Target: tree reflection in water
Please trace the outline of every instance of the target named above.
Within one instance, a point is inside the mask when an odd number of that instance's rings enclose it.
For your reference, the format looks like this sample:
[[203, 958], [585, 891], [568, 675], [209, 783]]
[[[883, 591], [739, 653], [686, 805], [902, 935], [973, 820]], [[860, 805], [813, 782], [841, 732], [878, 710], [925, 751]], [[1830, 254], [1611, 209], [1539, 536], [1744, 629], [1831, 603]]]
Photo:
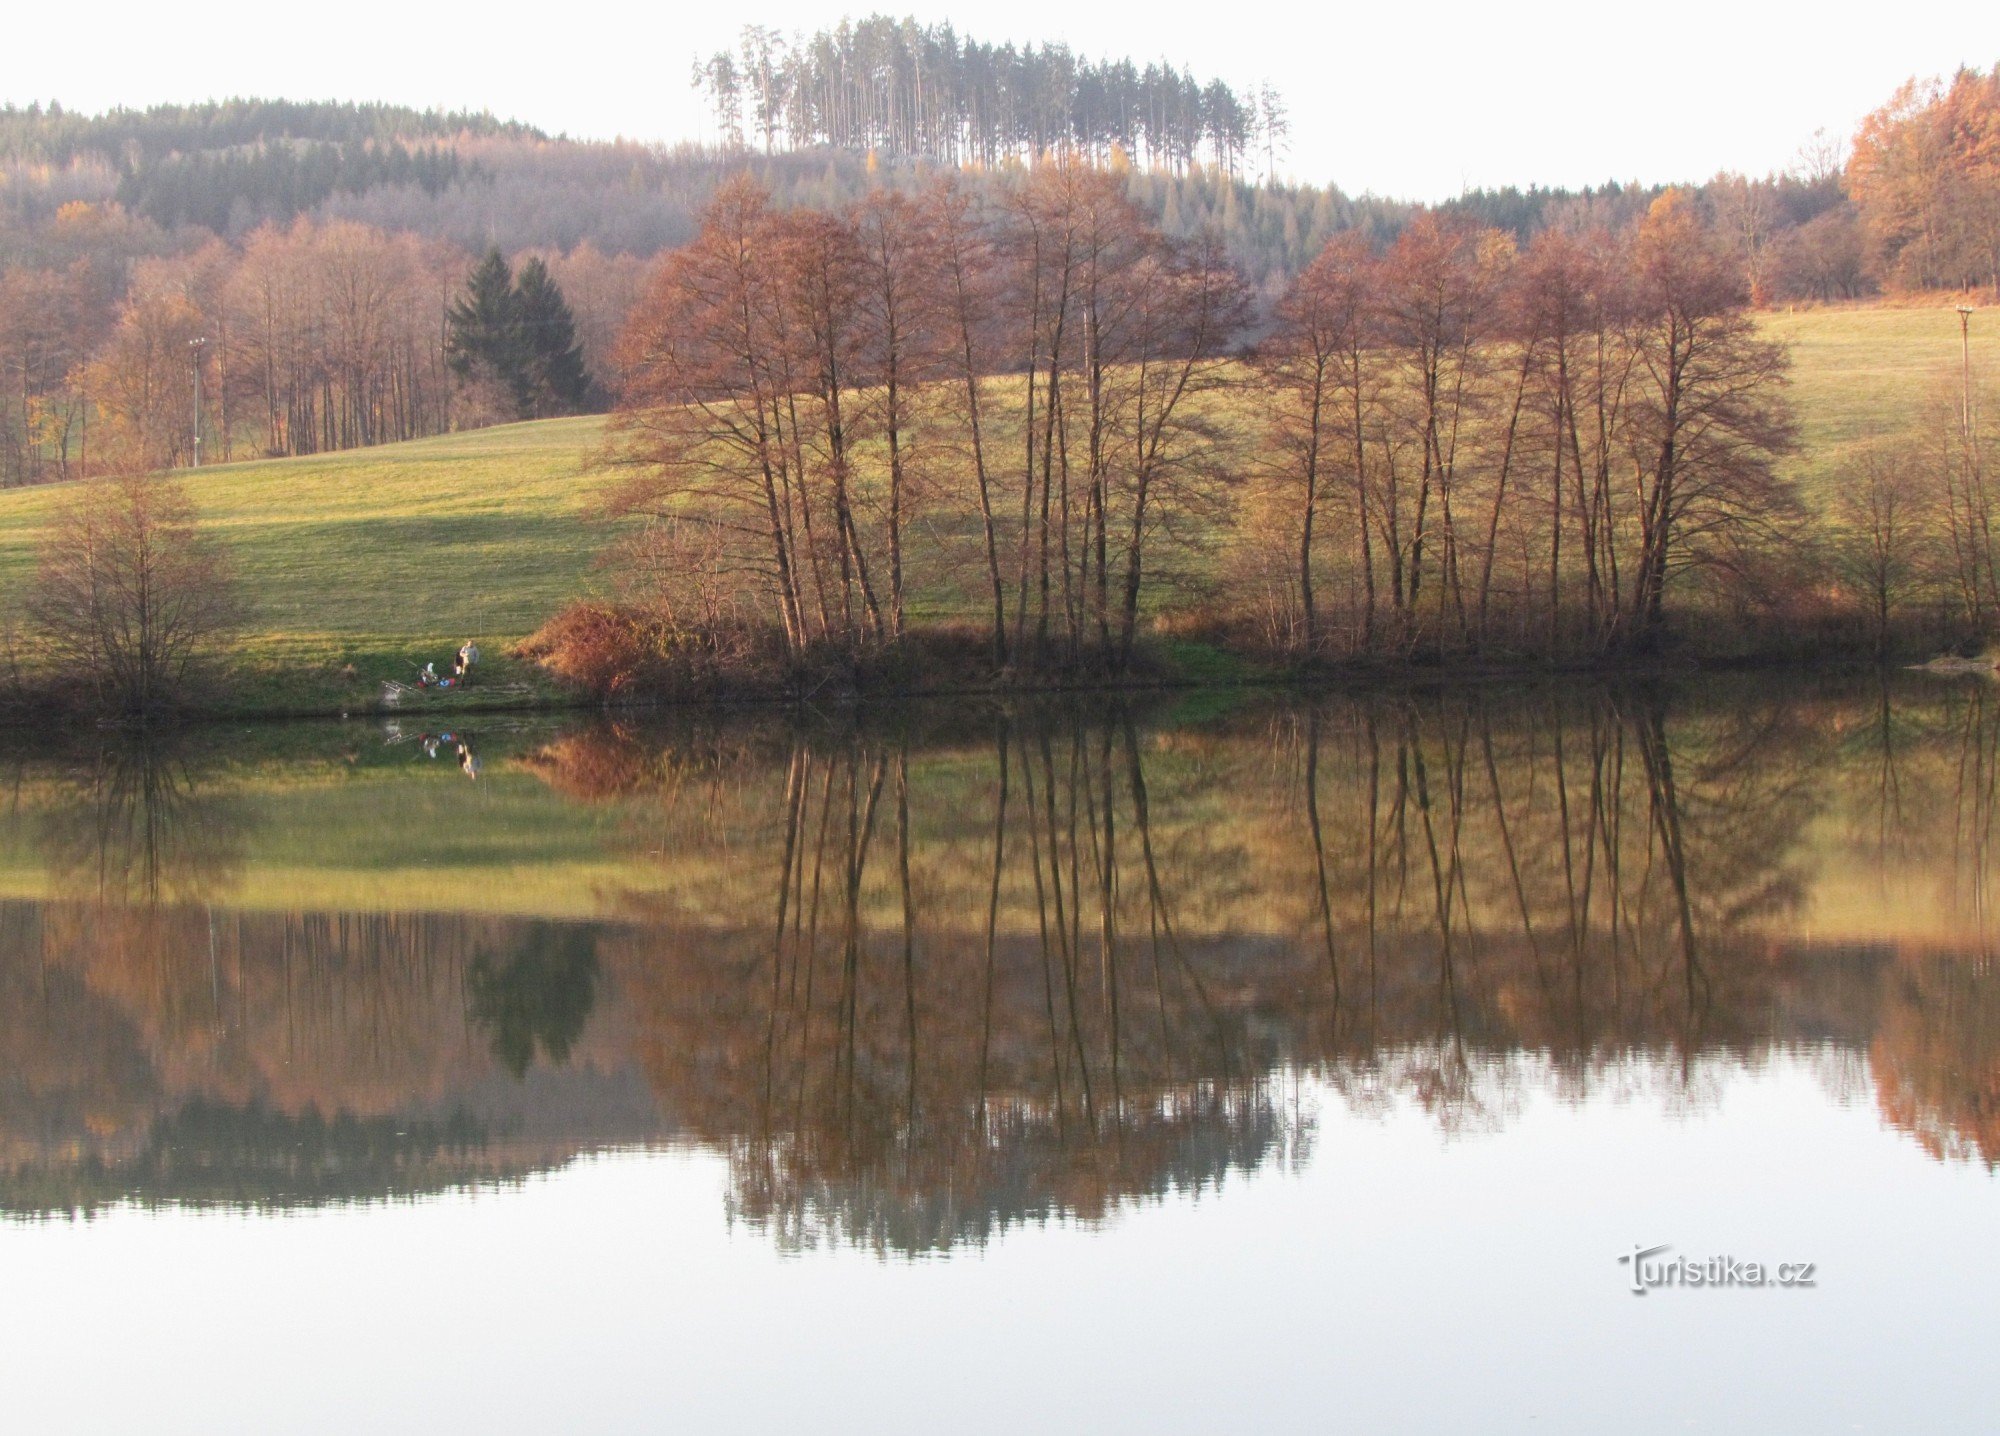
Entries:
[[248, 848], [248, 816], [242, 805], [217, 792], [206, 769], [213, 763], [192, 734], [176, 733], [165, 736], [137, 734], [67, 755], [52, 768], [58, 800], [44, 807], [37, 836], [56, 891], [108, 907], [159, 909], [204, 903], [228, 887], [240, 869]]
[[[241, 1133], [247, 1171], [282, 1121], [423, 1134], [384, 1166], [384, 1191], [506, 1177], [594, 1147], [678, 1138], [728, 1154], [731, 1212], [790, 1246], [845, 1242], [910, 1253], [981, 1242], [1019, 1221], [1102, 1219], [1121, 1205], [1306, 1157], [1315, 1127], [1301, 1084], [1364, 1110], [1417, 1105], [1447, 1131], [1496, 1129], [1537, 1092], [1573, 1101], [1642, 1087], [1673, 1107], [1703, 1107], [1732, 1072], [1784, 1053], [1864, 1092], [1938, 1157], [1994, 1163], [2000, 1062], [1984, 924], [2000, 713], [1984, 690], [1707, 695], [1574, 687], [1414, 694], [1270, 708], [1191, 728], [1122, 708], [959, 712], [931, 727], [858, 721], [581, 730], [487, 767], [604, 811], [653, 858], [591, 924], [453, 914], [270, 913], [190, 908], [254, 843], [159, 779], [99, 778], [66, 793], [41, 830], [63, 900], [0, 909], [0, 1041], [16, 1072], [0, 1120], [17, 1194], [90, 1160], [149, 1197], [220, 1200], [212, 1185], [174, 1184], [160, 1144], [176, 1132]], [[135, 954], [105, 908], [206, 913], [200, 925]], [[1871, 871], [1885, 886], [1853, 934], [1823, 917]], [[1958, 926], [1925, 932], [1909, 884], [1934, 884]]]
[[[753, 906], [745, 876], [770, 873], [767, 930], [741, 925], [694, 942], [635, 927], [611, 940], [637, 1008], [647, 1069], [698, 1134], [732, 1152], [738, 1212], [799, 1243], [832, 1236], [906, 1249], [951, 1244], [1054, 1209], [1093, 1219], [1123, 1197], [1206, 1185], [1308, 1144], [1310, 1114], [1276, 1097], [1281, 1073], [1310, 1069], [1361, 1101], [1409, 1096], [1453, 1128], [1497, 1122], [1513, 1102], [1505, 1053], [1550, 1052], [1549, 1078], [1577, 1095], [1637, 1054], [1676, 1067], [1691, 1084], [1702, 1053], [1747, 1052], [1764, 1040], [1779, 974], [1748, 929], [1797, 899], [1798, 829], [1811, 807], [1809, 734], [1776, 730], [1774, 714], [1727, 714], [1670, 747], [1663, 704], [1637, 695], [1535, 698], [1500, 712], [1492, 699], [1381, 702], [1289, 711], [1220, 733], [1148, 732], [1129, 712], [995, 723], [980, 743], [957, 736], [931, 755], [925, 787], [911, 785], [909, 736], [788, 734], [763, 753], [668, 745], [622, 764], [590, 750], [590, 782], [611, 767], [652, 775], [672, 854], [711, 848], [718, 795], [739, 795], [726, 835], [735, 911]], [[782, 771], [755, 801], [749, 771]], [[561, 782], [564, 754], [544, 752], [545, 771]], [[1792, 748], [1792, 763], [1769, 762], [1773, 742]]]
[[502, 953], [481, 949], [471, 962], [467, 977], [472, 1019], [491, 1033], [492, 1052], [516, 1078], [524, 1077], [539, 1048], [546, 1061], [557, 1066], [565, 1063], [587, 1024], [595, 999], [598, 973], [595, 936], [589, 928], [571, 924], [526, 923]]

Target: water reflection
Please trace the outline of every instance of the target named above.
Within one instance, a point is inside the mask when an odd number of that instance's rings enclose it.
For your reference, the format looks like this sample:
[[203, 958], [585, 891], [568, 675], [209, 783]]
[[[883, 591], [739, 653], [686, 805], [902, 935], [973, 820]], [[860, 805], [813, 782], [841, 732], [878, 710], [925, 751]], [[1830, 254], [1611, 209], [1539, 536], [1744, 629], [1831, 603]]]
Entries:
[[557, 1067], [566, 1063], [590, 1016], [595, 1001], [598, 970], [595, 933], [582, 927], [529, 922], [518, 932], [509, 933], [498, 950], [483, 948], [473, 957], [467, 973], [468, 1003], [473, 1021], [490, 1034], [491, 1052], [515, 1078], [524, 1077], [539, 1050], [544, 1060]]
[[[2000, 1012], [1986, 945], [2000, 715], [1985, 688], [1838, 692], [1479, 691], [1278, 705], [1193, 726], [1116, 708], [579, 731], [478, 745], [487, 778], [451, 789], [454, 860], [489, 862], [491, 883], [528, 883], [523, 841], [583, 812], [597, 817], [591, 921], [490, 915], [459, 876], [424, 911], [290, 910], [258, 864], [293, 838], [266, 799], [298, 765], [239, 758], [226, 769], [134, 750], [15, 762], [9, 823], [36, 836], [44, 894], [0, 903], [0, 1198], [16, 1213], [63, 1212], [117, 1200], [310, 1204], [508, 1180], [604, 1147], [691, 1141], [729, 1155], [731, 1213], [789, 1247], [848, 1242], [909, 1254], [981, 1242], [1018, 1221], [1102, 1218], [1124, 1203], [1310, 1157], [1314, 1116], [1293, 1089], [1308, 1071], [1355, 1108], [1418, 1103], [1445, 1132], [1502, 1130], [1529, 1092], [1630, 1095], [1698, 1112], [1730, 1072], [1787, 1053], [1946, 1161], [2000, 1161]], [[390, 813], [434, 801], [444, 765], [360, 763], [341, 779]]]
[[213, 761], [187, 733], [161, 737], [121, 735], [50, 765], [51, 800], [41, 807], [38, 840], [56, 890], [108, 908], [150, 909], [198, 901], [232, 881], [246, 856], [251, 818], [242, 805], [217, 789], [210, 771]]

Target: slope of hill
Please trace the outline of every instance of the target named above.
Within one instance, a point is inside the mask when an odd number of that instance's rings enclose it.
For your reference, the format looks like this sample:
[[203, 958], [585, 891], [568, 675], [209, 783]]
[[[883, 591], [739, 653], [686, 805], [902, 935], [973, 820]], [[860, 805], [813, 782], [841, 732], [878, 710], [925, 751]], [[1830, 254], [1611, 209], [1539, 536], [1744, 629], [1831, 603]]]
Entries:
[[[1951, 420], [1956, 418], [1961, 390], [1960, 318], [1951, 305], [1928, 304], [1918, 307], [1864, 306], [1806, 310], [1764, 316], [1764, 331], [1790, 345], [1794, 360], [1794, 395], [1801, 422], [1803, 450], [1793, 461], [1793, 469], [1807, 484], [1809, 492], [1834, 477], [1857, 448], [1904, 433], [1941, 403]], [[1972, 318], [1970, 354], [1974, 377], [2000, 375], [2000, 317], [1990, 313]]]
[[[191, 477], [189, 487], [203, 512], [229, 544], [253, 612], [241, 657], [249, 673], [243, 706], [335, 710], [373, 698], [380, 679], [411, 677], [410, 663], [445, 659], [469, 636], [485, 642], [496, 678], [508, 668], [494, 640], [522, 637], [584, 586], [602, 539], [582, 520], [595, 483], [585, 472], [603, 421], [588, 417], [514, 425], [316, 457], [216, 466]], [[0, 592], [16, 594], [31, 570], [36, 536], [65, 485], [0, 494]]]

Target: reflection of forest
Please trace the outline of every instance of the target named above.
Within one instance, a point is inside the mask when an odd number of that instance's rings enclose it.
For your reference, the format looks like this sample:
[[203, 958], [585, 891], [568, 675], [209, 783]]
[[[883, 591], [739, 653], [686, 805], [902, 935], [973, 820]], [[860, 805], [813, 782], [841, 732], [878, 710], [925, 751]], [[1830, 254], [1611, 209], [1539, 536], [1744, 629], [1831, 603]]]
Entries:
[[960, 720], [945, 738], [869, 728], [578, 734], [535, 750], [526, 764], [573, 801], [618, 803], [670, 876], [633, 894], [620, 921], [581, 925], [458, 915], [254, 914], [205, 905], [204, 893], [257, 838], [204, 803], [193, 773], [79, 788], [71, 818], [48, 826], [44, 850], [74, 899], [0, 906], [0, 1198], [13, 1210], [55, 1210], [115, 1198], [306, 1203], [509, 1178], [603, 1147], [681, 1137], [729, 1154], [734, 1211], [791, 1244], [847, 1240], [899, 1251], [939, 1248], [1045, 1215], [1099, 1216], [1132, 1197], [1198, 1186], [1301, 1153], [1312, 1132], [1285, 1074], [1310, 1069], [1354, 1104], [1417, 1101], [1448, 1129], [1497, 1124], [1533, 1089], [1571, 1098], [1644, 1083], [1676, 1102], [1704, 1100], [1720, 1072], [1785, 1048], [1845, 1082], [1863, 1061], [1884, 1116], [1940, 1156], [2000, 1160], [2000, 1001], [1979, 944], [1814, 941], [1806, 929], [1822, 873], [1894, 863], [1980, 895], [1999, 720], [1973, 689], [1895, 705], [1841, 697], [1668, 706], [1641, 694], [1577, 691], [1293, 706], [1199, 731], [1143, 725], [1116, 713]]
[[613, 1022], [589, 1020], [594, 932], [571, 925], [437, 915], [241, 913], [190, 905], [155, 909], [74, 903], [0, 904], [0, 1079], [0, 1205], [78, 1207], [121, 1196], [284, 1204], [425, 1190], [524, 1173], [596, 1146], [655, 1140], [666, 1130]]

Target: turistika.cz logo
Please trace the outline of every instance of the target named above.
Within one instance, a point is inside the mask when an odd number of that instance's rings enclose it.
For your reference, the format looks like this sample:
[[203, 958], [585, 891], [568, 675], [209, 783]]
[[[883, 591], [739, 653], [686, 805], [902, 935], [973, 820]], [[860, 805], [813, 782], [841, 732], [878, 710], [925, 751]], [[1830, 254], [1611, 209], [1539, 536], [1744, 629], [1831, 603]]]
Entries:
[[1700, 1260], [1679, 1256], [1654, 1260], [1670, 1250], [1668, 1243], [1649, 1247], [1638, 1247], [1617, 1257], [1619, 1264], [1630, 1264], [1630, 1291], [1643, 1296], [1653, 1289], [1667, 1287], [1709, 1288], [1724, 1287], [1771, 1287], [1808, 1288], [1816, 1286], [1816, 1262], [1795, 1261], [1772, 1264], [1719, 1255]]

